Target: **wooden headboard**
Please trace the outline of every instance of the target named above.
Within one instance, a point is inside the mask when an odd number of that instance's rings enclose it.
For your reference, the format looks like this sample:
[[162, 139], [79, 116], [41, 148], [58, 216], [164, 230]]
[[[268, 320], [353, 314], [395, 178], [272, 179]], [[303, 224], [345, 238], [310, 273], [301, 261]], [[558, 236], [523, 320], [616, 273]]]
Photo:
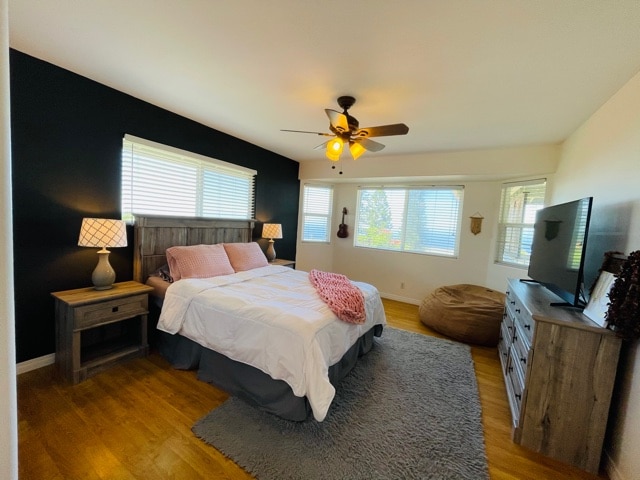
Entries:
[[157, 216], [136, 216], [134, 226], [134, 249], [133, 272], [134, 280], [143, 283], [147, 280], [148, 275], [167, 263], [165, 251], [172, 246], [180, 246], [204, 244], [251, 242], [255, 220], [238, 220]]

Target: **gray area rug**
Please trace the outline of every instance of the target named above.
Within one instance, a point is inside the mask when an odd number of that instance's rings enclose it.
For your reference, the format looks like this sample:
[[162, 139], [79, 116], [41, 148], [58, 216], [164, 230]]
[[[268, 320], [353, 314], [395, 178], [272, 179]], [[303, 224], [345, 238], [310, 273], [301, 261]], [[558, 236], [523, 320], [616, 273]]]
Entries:
[[336, 397], [324, 421], [291, 422], [263, 412], [233, 397], [198, 421], [192, 429], [196, 435], [217, 449], [260, 480], [309, 479], [386, 479], [488, 479], [480, 406], [472, 359], [467, 345], [386, 327], [381, 338], [376, 338], [374, 347], [338, 386]]

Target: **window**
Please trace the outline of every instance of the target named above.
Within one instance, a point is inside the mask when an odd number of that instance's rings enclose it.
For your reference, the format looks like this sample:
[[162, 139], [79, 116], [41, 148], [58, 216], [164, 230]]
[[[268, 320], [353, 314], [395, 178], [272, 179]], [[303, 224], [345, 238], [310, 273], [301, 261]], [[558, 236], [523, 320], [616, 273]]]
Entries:
[[328, 243], [330, 239], [331, 215], [332, 210], [333, 190], [332, 186], [308, 185], [304, 185], [303, 194], [302, 241], [309, 242], [323, 242]]
[[231, 219], [250, 219], [254, 217], [254, 179], [257, 171], [132, 136], [126, 135], [123, 141], [122, 158], [122, 182], [121, 186], [122, 220], [132, 223], [134, 214], [161, 215]]
[[415, 187], [361, 187], [358, 192], [358, 206], [355, 237], [355, 246], [362, 247], [456, 257], [458, 252], [463, 186], [449, 186], [435, 187], [417, 186]]
[[503, 184], [498, 224], [498, 236], [496, 262], [525, 267], [529, 265], [536, 212], [543, 207], [546, 188], [546, 179], [539, 179], [531, 181]]

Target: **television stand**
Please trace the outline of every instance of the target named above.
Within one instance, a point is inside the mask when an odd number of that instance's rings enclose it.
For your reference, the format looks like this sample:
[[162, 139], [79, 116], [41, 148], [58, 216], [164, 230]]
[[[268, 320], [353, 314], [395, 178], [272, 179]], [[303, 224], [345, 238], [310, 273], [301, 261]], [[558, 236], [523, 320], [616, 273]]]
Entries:
[[509, 404], [512, 416], [512, 437], [514, 442], [542, 454], [574, 465], [594, 474], [598, 473], [621, 344], [621, 339], [612, 331], [601, 327], [580, 312], [570, 309], [558, 309], [550, 306], [557, 298], [550, 290], [512, 278], [508, 284], [498, 350]]

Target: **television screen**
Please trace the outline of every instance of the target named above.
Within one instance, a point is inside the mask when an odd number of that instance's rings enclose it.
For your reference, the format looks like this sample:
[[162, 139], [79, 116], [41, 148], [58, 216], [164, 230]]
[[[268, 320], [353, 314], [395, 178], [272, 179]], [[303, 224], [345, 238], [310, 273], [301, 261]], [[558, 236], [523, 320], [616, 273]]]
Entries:
[[546, 287], [565, 301], [568, 306], [583, 307], [586, 301], [583, 284], [585, 254], [592, 204], [592, 196], [582, 199], [541, 209], [537, 211], [528, 274], [530, 278]]

